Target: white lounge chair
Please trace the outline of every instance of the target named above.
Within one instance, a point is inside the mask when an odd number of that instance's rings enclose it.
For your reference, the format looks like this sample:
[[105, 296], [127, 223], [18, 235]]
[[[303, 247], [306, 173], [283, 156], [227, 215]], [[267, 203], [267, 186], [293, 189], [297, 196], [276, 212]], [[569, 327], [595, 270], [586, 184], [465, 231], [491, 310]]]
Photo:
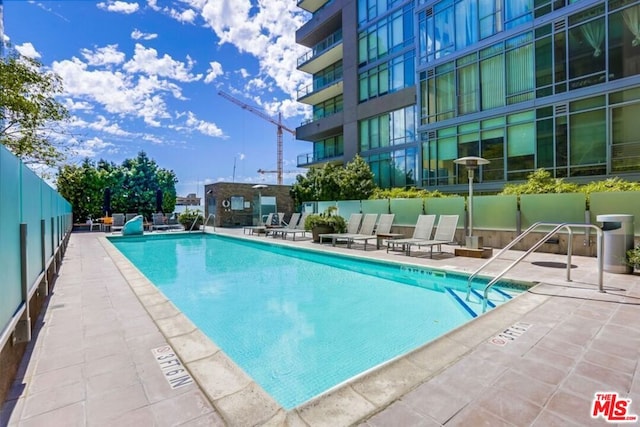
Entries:
[[408, 243], [406, 253], [409, 257], [412, 246], [423, 247], [430, 247], [430, 256], [433, 257], [433, 247], [438, 246], [438, 252], [441, 252], [441, 245], [454, 243], [454, 237], [459, 217], [458, 215], [441, 215], [437, 226], [433, 240], [429, 240], [412, 243]]
[[301, 216], [296, 227], [292, 229], [290, 228], [286, 228], [278, 230], [279, 235], [281, 233], [284, 240], [290, 235], [294, 236], [292, 237], [295, 241], [296, 235], [300, 234], [304, 237], [307, 231], [305, 229], [305, 223], [308, 213], [304, 212]]
[[290, 219], [288, 224], [281, 228], [267, 228], [265, 232], [265, 236], [271, 234], [274, 238], [284, 230], [295, 229], [299, 221], [301, 214], [299, 213], [293, 213]]
[[113, 222], [112, 220], [111, 231], [114, 232], [121, 232], [123, 227], [124, 227], [125, 221], [125, 215], [122, 213], [114, 213], [112, 216]]
[[152, 216], [152, 230], [165, 230], [171, 227], [165, 220], [165, 218], [164, 214], [160, 213], [153, 213]]
[[386, 234], [390, 232], [391, 228], [395, 215], [396, 214], [381, 214], [375, 231], [375, 235], [371, 235], [363, 234], [350, 237], [347, 241], [348, 247], [353, 243], [357, 241], [364, 241], [364, 249], [366, 252], [368, 241], [372, 239], [377, 239], [377, 234]]
[[407, 245], [410, 244], [417, 243], [430, 240], [433, 229], [435, 223], [436, 215], [419, 215], [418, 219], [415, 226], [413, 234], [411, 238], [395, 239], [387, 242], [387, 253], [390, 250], [395, 250], [399, 245], [402, 251], [406, 253]]
[[[243, 227], [243, 233], [246, 234], [249, 232], [249, 234], [259, 233], [265, 231], [267, 227], [263, 224], [255, 226], [247, 226]], [[272, 221], [275, 214], [273, 213], [269, 213], [265, 222], [265, 224], [271, 224]]]
[[[347, 234], [352, 234], [354, 235], [358, 233], [363, 215], [360, 213], [352, 213], [349, 218], [346, 229]], [[335, 246], [335, 242], [333, 239], [337, 236], [343, 236], [345, 233], [329, 233], [325, 234], [319, 234], [319, 242], [322, 243], [324, 239], [331, 240]]]
[[374, 230], [378, 215], [379, 214], [365, 214], [363, 219], [362, 224], [358, 233], [353, 234], [349, 233], [335, 234], [332, 238], [332, 245], [335, 246], [336, 242], [344, 241], [347, 242], [348, 247], [350, 248], [351, 241], [350, 239], [354, 237], [371, 236], [373, 235]]

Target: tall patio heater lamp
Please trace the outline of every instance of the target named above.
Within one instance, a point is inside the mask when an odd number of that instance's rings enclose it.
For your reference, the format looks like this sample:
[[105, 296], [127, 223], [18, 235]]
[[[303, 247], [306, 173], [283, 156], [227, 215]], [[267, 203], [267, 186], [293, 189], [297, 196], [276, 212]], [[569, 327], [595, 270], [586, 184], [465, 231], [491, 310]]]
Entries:
[[453, 163], [466, 166], [468, 173], [469, 188], [468, 205], [468, 216], [469, 220], [468, 235], [466, 238], [465, 247], [472, 249], [479, 249], [482, 245], [481, 237], [473, 237], [473, 186], [474, 172], [479, 166], [489, 164], [490, 162], [484, 158], [471, 156], [456, 159]]
[[258, 190], [258, 196], [259, 214], [259, 218], [258, 225], [262, 225], [262, 209], [261, 194], [261, 190], [267, 188], [268, 188], [268, 186], [264, 184], [257, 184], [251, 187]]

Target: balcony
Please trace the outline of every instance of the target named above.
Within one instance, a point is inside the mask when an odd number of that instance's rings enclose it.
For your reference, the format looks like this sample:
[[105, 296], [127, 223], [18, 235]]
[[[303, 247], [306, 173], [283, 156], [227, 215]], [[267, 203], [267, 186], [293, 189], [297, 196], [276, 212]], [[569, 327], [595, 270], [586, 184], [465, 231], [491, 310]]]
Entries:
[[342, 35], [342, 30], [339, 30], [315, 45], [312, 49], [302, 56], [298, 58], [297, 64], [297, 68], [302, 71], [312, 74], [316, 73], [341, 59], [343, 54]]
[[298, 7], [307, 11], [313, 13], [322, 8], [325, 4], [334, 1], [332, 0], [298, 0], [297, 5]]
[[310, 105], [314, 105], [318, 104], [343, 93], [343, 85], [342, 72], [339, 76], [335, 76], [335, 78], [329, 81], [316, 82], [305, 87], [297, 91], [297, 101]]
[[337, 150], [332, 147], [328, 147], [330, 148], [326, 148], [324, 153], [310, 153], [299, 155], [297, 158], [297, 167], [301, 167], [310, 166], [314, 164], [321, 163], [327, 163], [333, 161], [341, 161], [340, 157], [344, 155], [343, 150]]

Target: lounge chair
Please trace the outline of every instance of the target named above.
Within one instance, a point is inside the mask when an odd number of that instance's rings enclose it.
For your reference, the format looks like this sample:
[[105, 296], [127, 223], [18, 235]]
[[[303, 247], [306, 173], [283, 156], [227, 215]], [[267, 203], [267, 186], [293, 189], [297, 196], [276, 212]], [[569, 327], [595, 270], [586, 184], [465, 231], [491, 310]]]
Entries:
[[[263, 224], [255, 226], [245, 226], [243, 229], [243, 233], [247, 235], [247, 231], [249, 231], [249, 234], [259, 233], [265, 231], [267, 227]], [[274, 213], [269, 213], [265, 222], [265, 224], [271, 224], [271, 223], [273, 219]]]
[[126, 213], [125, 216], [125, 223], [131, 220], [137, 216], [139, 214], [135, 213]]
[[335, 234], [332, 238], [332, 245], [335, 246], [336, 242], [345, 241], [350, 249], [351, 239], [355, 237], [361, 237], [366, 236], [375, 237], [373, 234], [378, 215], [379, 214], [365, 214], [363, 219], [362, 224], [358, 233], [352, 234], [351, 233]]
[[[346, 233], [354, 235], [358, 233], [363, 215], [360, 213], [352, 213], [349, 218], [346, 229]], [[333, 240], [336, 236], [343, 236], [345, 233], [329, 233], [325, 234], [319, 234], [319, 242], [322, 243], [324, 239], [332, 240], [334, 245], [336, 244]]]
[[297, 234], [302, 234], [303, 238], [307, 232], [305, 229], [305, 223], [306, 219], [309, 214], [306, 212], [301, 214], [301, 216], [295, 228], [284, 228], [277, 231], [278, 234], [282, 234], [282, 238], [285, 239], [290, 235], [292, 235], [294, 241]]
[[121, 231], [124, 226], [125, 222], [125, 215], [122, 213], [114, 213], [112, 216], [113, 221], [111, 227], [111, 231], [114, 232]]
[[301, 214], [299, 213], [293, 213], [290, 219], [288, 224], [281, 228], [267, 228], [265, 232], [265, 236], [271, 234], [275, 238], [281, 231], [291, 229], [295, 229], [299, 221]]
[[395, 214], [381, 214], [377, 225], [375, 231], [376, 234], [372, 235], [368, 234], [363, 234], [350, 237], [346, 240], [349, 248], [352, 242], [353, 243], [357, 241], [364, 241], [364, 249], [366, 252], [368, 241], [372, 239], [377, 239], [377, 234], [386, 234], [390, 232], [391, 228], [394, 218]]
[[389, 240], [387, 243], [387, 253], [391, 250], [395, 250], [399, 245], [404, 253], [406, 251], [408, 244], [417, 243], [430, 240], [433, 229], [435, 223], [436, 215], [419, 215], [418, 219], [415, 226], [413, 234], [411, 238]]
[[171, 227], [165, 220], [165, 216], [161, 213], [153, 213], [152, 216], [152, 230], [165, 230]]
[[437, 226], [433, 240], [429, 240], [406, 244], [407, 248], [406, 253], [408, 257], [410, 254], [411, 246], [424, 247], [430, 247], [430, 256], [433, 257], [433, 247], [438, 245], [438, 252], [441, 252], [441, 245], [454, 243], [454, 237], [459, 217], [458, 215], [441, 215]]

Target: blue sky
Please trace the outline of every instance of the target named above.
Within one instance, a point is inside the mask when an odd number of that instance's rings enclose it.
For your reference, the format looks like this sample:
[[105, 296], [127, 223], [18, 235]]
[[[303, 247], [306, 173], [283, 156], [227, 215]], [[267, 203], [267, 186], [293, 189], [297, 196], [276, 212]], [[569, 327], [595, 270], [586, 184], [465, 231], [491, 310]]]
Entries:
[[[232, 182], [236, 162], [235, 182], [276, 183], [276, 174], [258, 174], [257, 169], [276, 170], [276, 126], [219, 96], [218, 91], [222, 90], [274, 117], [282, 111], [285, 126], [296, 129], [309, 113], [309, 108], [296, 102], [296, 90], [310, 82], [310, 77], [296, 70], [296, 61], [307, 49], [295, 44], [295, 30], [309, 18], [292, 0], [222, 0], [46, 1], [4, 0], [4, 38], [22, 54], [39, 59], [44, 67], [62, 76], [65, 93], [59, 98], [73, 116], [67, 131], [74, 136], [65, 140], [76, 154], [67, 161], [78, 163], [85, 157], [119, 163], [143, 150], [163, 168], [174, 170], [178, 178], [178, 195], [194, 192], [201, 196], [204, 184], [221, 181]], [[296, 156], [312, 151], [311, 144], [284, 133], [284, 171], [296, 171]], [[293, 183], [296, 173], [284, 173], [284, 183]]]

